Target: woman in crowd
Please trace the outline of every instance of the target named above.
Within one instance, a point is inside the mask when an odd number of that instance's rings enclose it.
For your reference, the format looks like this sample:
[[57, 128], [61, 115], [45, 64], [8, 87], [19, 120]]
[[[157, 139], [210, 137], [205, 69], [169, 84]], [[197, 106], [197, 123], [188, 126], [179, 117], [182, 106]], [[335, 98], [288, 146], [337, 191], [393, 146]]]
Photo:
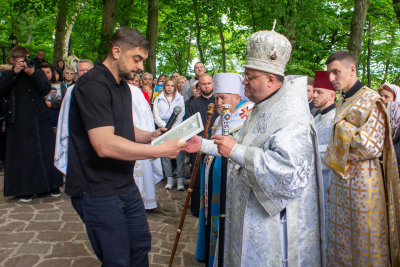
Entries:
[[387, 110], [390, 121], [390, 125], [391, 129], [393, 143], [395, 150], [396, 156], [398, 163], [399, 173], [400, 171], [400, 167], [399, 163], [400, 157], [400, 130], [399, 132], [400, 126], [400, 97], [398, 97], [400, 92], [400, 87], [396, 85], [392, 84], [384, 84], [380, 86], [378, 91], [381, 96], [383, 100], [387, 105]]
[[182, 95], [182, 91], [183, 87], [187, 80], [186, 77], [182, 76], [179, 76], [176, 80], [179, 94], [180, 94]]
[[[176, 106], [180, 106], [183, 111], [184, 107], [184, 101], [183, 97], [177, 91], [177, 87], [175, 82], [168, 77], [165, 81], [164, 88], [163, 92], [154, 100], [153, 110], [153, 114], [155, 122], [158, 127], [165, 127], [168, 121], [172, 114], [173, 110]], [[181, 191], [185, 190], [183, 181], [184, 173], [184, 154], [181, 150], [176, 159], [177, 163], [177, 168], [178, 184], [177, 189]], [[172, 170], [171, 159], [166, 158], [162, 158], [162, 162], [164, 167], [165, 175], [167, 176], [168, 180], [167, 184], [165, 188], [168, 189], [172, 189], [175, 183]], [[181, 123], [183, 117], [183, 113], [182, 111], [178, 117], [173, 127], [174, 127]]]
[[74, 77], [75, 79], [75, 71], [74, 67], [70, 66], [66, 66], [64, 70], [64, 79], [63, 81], [66, 87], [68, 87], [74, 84], [75, 84]]
[[152, 85], [148, 83], [147, 83], [143, 85], [143, 89], [142, 89], [146, 94], [147, 92], [148, 97], [150, 100], [151, 101], [153, 94], [153, 92]]
[[131, 84], [139, 88], [140, 88], [141, 77], [137, 74], [135, 74], [134, 79]]
[[[378, 92], [381, 96], [386, 104], [390, 102], [391, 101], [397, 101], [396, 99], [399, 95], [400, 91], [400, 87], [396, 86], [398, 85], [390, 84], [382, 84], [379, 89]], [[400, 101], [400, 98], [399, 99]]]
[[57, 63], [56, 67], [62, 71], [64, 71], [65, 65], [65, 61], [63, 59], [59, 59], [57, 62]]
[[54, 72], [55, 80], [61, 82], [63, 81], [63, 74], [62, 70], [56, 67], [55, 69], [54, 67]]
[[[63, 83], [59, 81], [57, 81], [55, 76], [54, 74], [56, 73], [52, 65], [51, 65], [47, 62], [42, 62], [41, 65], [41, 69], [45, 72], [46, 76], [49, 80], [52, 83], [56, 83], [60, 85], [61, 90], [62, 91], [58, 92], [57, 88], [56, 88], [52, 86], [52, 90], [51, 90], [49, 95], [46, 98], [46, 103], [49, 108], [50, 108], [51, 116], [50, 121], [54, 129], [56, 130], [60, 108], [62, 103], [62, 100], [65, 95], [67, 89]], [[55, 88], [56, 92], [53, 92]]]
[[166, 75], [162, 74], [161, 74], [158, 79], [158, 83], [159, 85], [163, 85], [166, 79]]

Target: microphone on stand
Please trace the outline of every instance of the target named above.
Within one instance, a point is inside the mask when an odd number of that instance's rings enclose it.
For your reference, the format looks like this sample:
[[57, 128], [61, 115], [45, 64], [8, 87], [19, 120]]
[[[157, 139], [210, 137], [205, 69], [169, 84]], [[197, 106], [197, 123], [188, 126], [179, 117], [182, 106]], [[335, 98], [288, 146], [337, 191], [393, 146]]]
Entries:
[[176, 106], [175, 108], [174, 106], [173, 112], [167, 123], [165, 127], [167, 130], [168, 132], [172, 127], [174, 123], [175, 123], [177, 119], [179, 114], [182, 112], [182, 108], [180, 106]]

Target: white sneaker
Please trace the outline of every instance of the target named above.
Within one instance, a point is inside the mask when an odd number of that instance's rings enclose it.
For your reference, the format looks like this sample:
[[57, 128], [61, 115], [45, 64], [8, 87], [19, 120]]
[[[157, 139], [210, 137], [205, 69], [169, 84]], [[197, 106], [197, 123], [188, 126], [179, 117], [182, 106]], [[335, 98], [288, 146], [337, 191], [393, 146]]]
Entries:
[[168, 181], [166, 186], [164, 187], [169, 190], [173, 189], [175, 182], [173, 177], [168, 177]]
[[177, 189], [179, 191], [183, 191], [185, 190], [184, 181], [183, 183], [183, 178], [178, 178], [178, 182]]

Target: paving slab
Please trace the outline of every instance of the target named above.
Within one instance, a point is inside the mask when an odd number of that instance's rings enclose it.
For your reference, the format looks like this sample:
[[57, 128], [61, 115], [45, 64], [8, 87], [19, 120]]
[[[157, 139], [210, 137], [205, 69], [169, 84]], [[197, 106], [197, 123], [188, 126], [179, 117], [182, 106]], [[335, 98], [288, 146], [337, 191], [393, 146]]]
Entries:
[[[21, 203], [18, 198], [0, 197], [0, 266], [11, 267], [100, 267], [101, 264], [94, 254], [86, 233], [84, 225], [71, 205], [70, 197], [63, 193], [63, 188], [61, 197], [53, 197], [49, 194], [42, 194], [29, 203]], [[149, 254], [150, 267], [163, 267], [168, 266], [170, 256], [187, 192], [189, 180], [184, 179], [186, 191], [169, 190], [165, 190], [166, 181], [161, 181], [156, 187], [158, 208], [146, 212], [152, 236], [152, 248]], [[185, 222], [175, 257], [173, 266], [204, 266], [204, 263], [197, 262], [194, 258], [197, 239], [197, 233], [198, 219], [190, 215], [190, 209], [184, 221]]]

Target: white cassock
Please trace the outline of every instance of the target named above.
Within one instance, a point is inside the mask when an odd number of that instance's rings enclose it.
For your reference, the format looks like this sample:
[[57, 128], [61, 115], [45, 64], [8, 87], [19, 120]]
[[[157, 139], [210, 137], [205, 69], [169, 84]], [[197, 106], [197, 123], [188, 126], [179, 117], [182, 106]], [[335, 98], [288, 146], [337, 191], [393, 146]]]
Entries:
[[[154, 160], [137, 160], [134, 169], [134, 178], [142, 197], [146, 209], [153, 209], [157, 207], [155, 185], [163, 179], [161, 160], [159, 158]], [[128, 84], [131, 90], [132, 96], [132, 109], [134, 125], [141, 130], [151, 132], [155, 130], [154, 120], [151, 108], [140, 89], [132, 85]]]
[[[255, 105], [249, 117], [245, 122], [242, 129], [235, 137], [237, 143], [230, 154], [228, 166], [224, 255], [224, 266], [325, 266], [325, 250], [323, 185], [320, 160], [318, 156], [318, 148], [313, 119], [310, 114], [306, 94], [306, 78], [302, 77], [285, 83], [272, 97]], [[218, 156], [216, 145], [211, 141], [203, 140], [201, 152]], [[217, 266], [217, 256], [213, 266]]]
[[67, 171], [68, 157], [68, 153], [69, 121], [69, 112], [70, 106], [71, 94], [75, 86], [75, 85], [69, 86], [66, 92], [60, 109], [58, 122], [57, 127], [56, 139], [56, 143], [54, 159], [54, 164], [56, 168], [66, 175]]
[[[315, 122], [318, 140], [318, 145], [321, 162], [325, 154], [329, 142], [332, 134], [332, 128], [334, 124], [336, 110], [334, 108], [326, 113], [323, 112], [319, 114], [314, 118]], [[323, 181], [324, 185], [324, 195], [325, 217], [325, 222], [326, 230], [325, 238], [327, 238], [328, 208], [328, 194], [327, 190], [330, 185], [330, 182], [332, 171], [327, 167], [323, 164], [321, 164], [322, 168]]]

